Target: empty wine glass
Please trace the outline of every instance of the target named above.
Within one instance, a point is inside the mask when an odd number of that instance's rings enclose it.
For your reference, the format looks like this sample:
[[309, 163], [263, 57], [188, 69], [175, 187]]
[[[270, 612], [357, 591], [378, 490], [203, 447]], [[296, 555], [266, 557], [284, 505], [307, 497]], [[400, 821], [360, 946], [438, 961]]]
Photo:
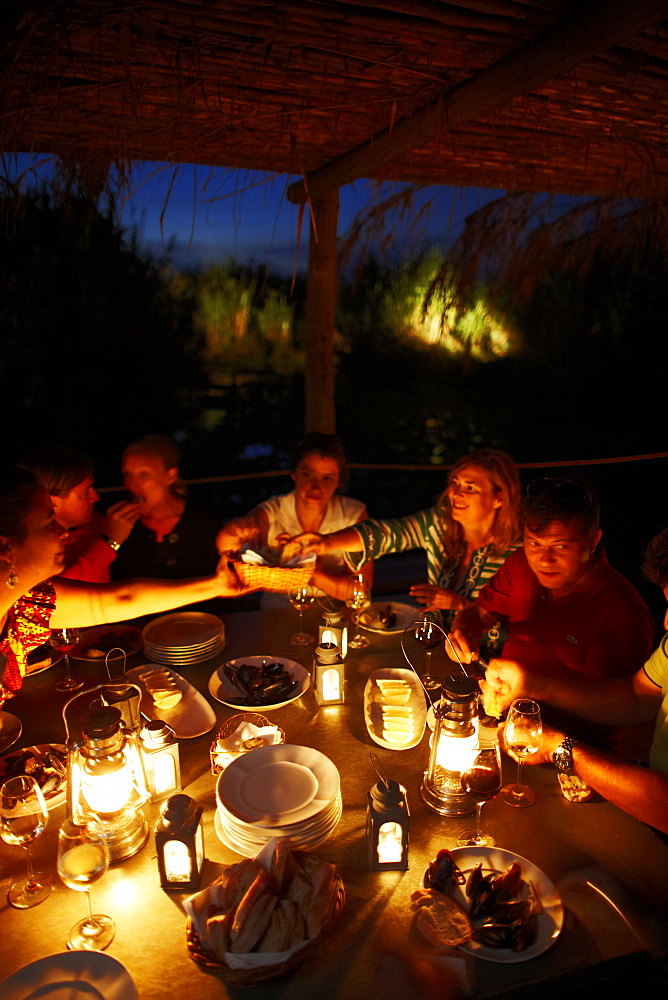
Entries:
[[[299, 613], [301, 626], [302, 617], [305, 610], [314, 602], [315, 596], [313, 588], [307, 585], [295, 588], [288, 593], [288, 599], [293, 606]], [[301, 630], [290, 637], [290, 641], [292, 645], [301, 646], [310, 646], [314, 644], [314, 637], [305, 631]]]
[[67, 948], [74, 950], [84, 950], [101, 951], [106, 949], [115, 936], [115, 923], [109, 916], [92, 913], [89, 887], [103, 876], [109, 866], [109, 852], [105, 839], [98, 827], [93, 823], [83, 826], [75, 824], [70, 818], [63, 823], [59, 833], [57, 869], [59, 876], [68, 887], [86, 893], [88, 916], [72, 927], [67, 940]]
[[420, 618], [416, 621], [414, 634], [417, 641], [426, 650], [426, 668], [420, 675], [423, 686], [428, 689], [433, 689], [440, 686], [439, 680], [430, 673], [430, 667], [432, 651], [445, 641], [441, 621], [441, 614], [436, 609], [428, 609], [420, 613]]
[[502, 798], [508, 805], [519, 808], [531, 806], [536, 800], [535, 792], [528, 786], [521, 784], [521, 769], [523, 760], [539, 750], [542, 731], [541, 714], [539, 704], [527, 697], [514, 700], [509, 710], [504, 732], [504, 740], [509, 751], [518, 763], [516, 783], [504, 786], [501, 791]]
[[[354, 625], [358, 626], [360, 612], [370, 606], [371, 595], [369, 586], [362, 574], [349, 576], [346, 591], [346, 605], [351, 611], [351, 620]], [[369, 645], [369, 640], [358, 632], [351, 637], [350, 632], [348, 638], [348, 648], [363, 648]]]
[[481, 816], [482, 806], [499, 792], [501, 785], [501, 764], [500, 749], [497, 741], [480, 740], [472, 764], [462, 773], [461, 780], [462, 788], [476, 803], [476, 828], [461, 833], [457, 841], [458, 846], [468, 846], [473, 847], [494, 846], [495, 842], [492, 836], [481, 832]]
[[8, 899], [11, 905], [17, 908], [28, 908], [43, 902], [52, 892], [54, 882], [50, 875], [34, 873], [30, 852], [30, 845], [45, 829], [48, 819], [48, 813], [43, 794], [37, 782], [32, 776], [22, 775], [5, 780], [0, 789], [0, 833], [4, 841], [11, 845], [18, 845], [26, 849], [28, 875], [16, 881], [9, 890]]
[[69, 653], [78, 643], [80, 636], [79, 629], [74, 628], [52, 629], [49, 641], [52, 647], [64, 654], [65, 670], [65, 676], [59, 679], [54, 686], [57, 691], [66, 692], [76, 690], [83, 686], [84, 682], [82, 678], [71, 674], [70, 669]]

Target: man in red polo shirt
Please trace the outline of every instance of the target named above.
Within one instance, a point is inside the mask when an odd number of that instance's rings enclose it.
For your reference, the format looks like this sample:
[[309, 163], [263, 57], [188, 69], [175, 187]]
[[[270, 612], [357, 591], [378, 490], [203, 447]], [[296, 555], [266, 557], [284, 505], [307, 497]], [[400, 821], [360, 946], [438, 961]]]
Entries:
[[[631, 583], [609, 565], [601, 544], [598, 501], [591, 488], [571, 480], [539, 479], [530, 484], [523, 502], [523, 549], [516, 551], [483, 589], [474, 603], [455, 617], [451, 636], [464, 663], [475, 659], [483, 631], [503, 620], [509, 633], [502, 652], [503, 660], [514, 661], [530, 672], [567, 678], [575, 673], [591, 681], [634, 674], [646, 660], [653, 645], [654, 623], [646, 605]], [[602, 746], [610, 745], [611, 730], [566, 718], [555, 709], [550, 720], [555, 725], [568, 724], [568, 732], [583, 730], [581, 737]]]

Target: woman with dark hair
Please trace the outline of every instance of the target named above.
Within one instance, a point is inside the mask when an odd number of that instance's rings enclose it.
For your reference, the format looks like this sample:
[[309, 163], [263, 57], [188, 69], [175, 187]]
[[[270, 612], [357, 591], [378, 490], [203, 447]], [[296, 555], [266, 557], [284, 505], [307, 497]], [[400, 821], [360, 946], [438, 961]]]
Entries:
[[[238, 553], [245, 541], [253, 546], [279, 548], [293, 535], [303, 532], [331, 532], [362, 521], [367, 515], [366, 507], [361, 502], [339, 494], [337, 490], [345, 488], [348, 476], [345, 454], [338, 437], [313, 431], [306, 435], [298, 446], [293, 457], [291, 476], [295, 485], [294, 490], [287, 494], [273, 497], [255, 507], [246, 517], [230, 521], [217, 536], [218, 552]], [[341, 556], [332, 553], [323, 558], [313, 576], [314, 587], [331, 596], [345, 601], [347, 580], [350, 575]], [[370, 583], [372, 572], [372, 563], [359, 568]]]
[[215, 541], [219, 525], [212, 516], [186, 499], [184, 485], [179, 476], [179, 454], [172, 439], [158, 435], [147, 435], [128, 445], [123, 452], [122, 467], [124, 483], [138, 509], [138, 519], [111, 569], [112, 579], [122, 579], [139, 575], [148, 575], [159, 578], [181, 579], [213, 572], [218, 559]]
[[57, 521], [67, 532], [65, 539], [65, 565], [61, 575], [70, 579], [78, 579], [90, 582], [108, 582], [110, 578], [110, 565], [116, 558], [118, 550], [128, 537], [139, 514], [139, 507], [136, 503], [121, 501], [111, 506], [105, 515], [94, 509], [99, 497], [94, 487], [94, 470], [92, 461], [85, 455], [71, 448], [57, 445], [38, 447], [27, 453], [19, 463], [20, 467], [31, 471], [50, 495]]
[[386, 554], [420, 548], [425, 550], [427, 558], [428, 583], [411, 586], [410, 594], [420, 603], [444, 610], [446, 622], [473, 601], [484, 584], [520, 544], [519, 509], [519, 480], [515, 462], [501, 450], [484, 449], [462, 457], [455, 463], [450, 473], [447, 487], [434, 507], [400, 518], [388, 520], [368, 520], [335, 533], [301, 534], [292, 539], [292, 544], [323, 556], [335, 550], [347, 552], [346, 563], [353, 572], [361, 564]]
[[64, 565], [65, 549], [63, 541], [66, 533], [56, 519], [49, 494], [29, 470], [14, 469], [0, 472], [0, 705], [21, 687], [28, 653], [48, 640], [51, 628], [85, 627], [124, 620], [222, 596], [236, 596], [247, 592], [226, 560], [221, 560], [215, 575], [180, 581], [139, 579], [116, 583], [94, 584], [62, 579], [59, 575]]

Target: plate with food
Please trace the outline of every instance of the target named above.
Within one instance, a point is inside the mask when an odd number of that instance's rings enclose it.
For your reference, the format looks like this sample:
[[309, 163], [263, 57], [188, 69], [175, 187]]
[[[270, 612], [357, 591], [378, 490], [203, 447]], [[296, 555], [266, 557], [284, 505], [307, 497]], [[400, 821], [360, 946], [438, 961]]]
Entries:
[[[104, 660], [111, 650], [122, 650], [127, 657], [142, 649], [142, 634], [140, 630], [131, 626], [113, 626], [105, 625], [87, 629], [82, 632], [79, 641], [69, 655], [75, 659], [88, 661], [93, 660]], [[122, 658], [122, 654], [117, 651], [108, 659], [113, 660]]]
[[138, 684], [142, 690], [140, 709], [143, 715], [150, 720], [162, 720], [172, 729], [177, 738], [191, 738], [203, 735], [212, 729], [216, 721], [215, 714], [211, 706], [195, 687], [177, 672], [157, 664], [147, 663], [127, 671], [123, 678]]
[[499, 848], [462, 848], [441, 851], [425, 871], [424, 888], [412, 893], [417, 929], [428, 942], [440, 949], [456, 946], [478, 958], [499, 963], [517, 963], [527, 961], [543, 953], [555, 942], [563, 927], [563, 904], [552, 882], [539, 868], [525, 858]]
[[412, 670], [404, 669], [383, 668], [372, 673], [366, 683], [364, 694], [364, 712], [367, 729], [372, 739], [382, 747], [394, 750], [410, 749], [420, 742], [424, 733], [427, 715], [424, 691], [417, 676]]
[[46, 642], [28, 654], [26, 660], [26, 676], [32, 676], [50, 668], [60, 662], [64, 656], [63, 652], [53, 648], [49, 642]]
[[220, 666], [209, 678], [209, 691], [216, 700], [231, 707], [261, 707], [266, 710], [282, 707], [302, 696], [310, 685], [310, 675], [302, 665], [289, 659], [271, 656], [248, 656], [228, 661]]
[[410, 605], [399, 603], [375, 602], [370, 605], [368, 609], [361, 613], [358, 620], [360, 626], [369, 631], [384, 633], [401, 633], [414, 621], [419, 617], [422, 609]]
[[5, 756], [0, 761], [0, 780], [21, 775], [29, 775], [34, 777], [42, 790], [48, 810], [56, 807], [65, 802], [67, 778], [67, 752], [65, 746], [60, 744], [42, 744], [23, 748]]

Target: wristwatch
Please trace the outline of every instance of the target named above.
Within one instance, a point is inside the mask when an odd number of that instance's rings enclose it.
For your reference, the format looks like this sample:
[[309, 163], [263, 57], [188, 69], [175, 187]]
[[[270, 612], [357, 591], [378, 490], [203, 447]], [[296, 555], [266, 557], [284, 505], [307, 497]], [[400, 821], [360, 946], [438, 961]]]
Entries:
[[576, 746], [578, 742], [568, 735], [551, 755], [551, 760], [559, 772], [566, 774], [573, 774], [574, 765], [572, 751], [574, 746]]
[[108, 536], [102, 534], [102, 540], [105, 542], [116, 552], [121, 548], [121, 544]]

